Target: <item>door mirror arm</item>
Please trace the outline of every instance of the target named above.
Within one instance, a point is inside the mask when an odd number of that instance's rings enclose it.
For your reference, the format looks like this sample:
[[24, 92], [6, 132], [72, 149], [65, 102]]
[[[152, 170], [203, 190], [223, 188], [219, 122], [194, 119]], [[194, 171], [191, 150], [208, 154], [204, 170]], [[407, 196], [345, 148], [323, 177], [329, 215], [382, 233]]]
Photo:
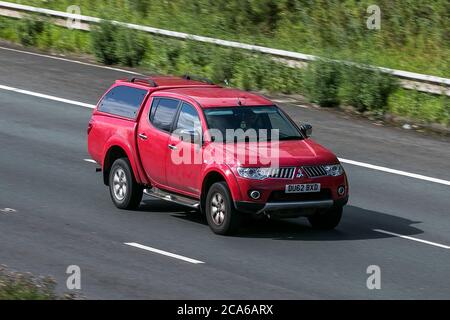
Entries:
[[307, 138], [311, 137], [312, 133], [312, 125], [307, 123], [304, 123], [300, 125], [300, 129], [303, 135]]

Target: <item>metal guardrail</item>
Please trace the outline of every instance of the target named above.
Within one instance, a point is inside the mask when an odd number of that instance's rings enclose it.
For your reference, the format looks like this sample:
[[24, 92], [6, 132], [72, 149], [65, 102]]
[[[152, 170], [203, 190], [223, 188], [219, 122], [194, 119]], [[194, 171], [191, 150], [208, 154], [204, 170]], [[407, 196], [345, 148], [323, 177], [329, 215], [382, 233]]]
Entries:
[[[196, 35], [139, 25], [121, 22], [112, 20], [111, 23], [135, 30], [184, 40], [190, 40], [213, 44], [226, 47], [239, 49], [262, 53], [289, 60], [308, 62], [321, 58], [320, 57], [312, 55], [260, 46], [231, 41]], [[417, 90], [435, 94], [444, 94], [450, 96], [450, 79], [441, 77], [399, 70], [381, 67], [370, 66], [383, 72], [388, 73], [403, 80], [402, 84], [404, 88]], [[23, 16], [21, 13], [34, 13], [48, 16], [59, 19], [76, 19], [82, 24], [73, 27], [76, 29], [88, 31], [90, 24], [96, 24], [101, 23], [102, 19], [95, 17], [75, 14], [13, 3], [0, 1], [0, 15], [5, 16], [19, 18]]]

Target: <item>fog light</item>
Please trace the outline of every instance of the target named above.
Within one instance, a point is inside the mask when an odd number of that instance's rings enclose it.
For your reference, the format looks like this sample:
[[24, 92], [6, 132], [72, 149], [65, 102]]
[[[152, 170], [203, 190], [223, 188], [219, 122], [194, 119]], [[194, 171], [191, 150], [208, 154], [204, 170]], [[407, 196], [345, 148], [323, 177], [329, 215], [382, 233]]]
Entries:
[[258, 200], [259, 199], [261, 195], [259, 191], [253, 190], [255, 191], [251, 191], [250, 193], [250, 197], [255, 200]]
[[340, 186], [339, 188], [338, 186], [337, 192], [339, 196], [343, 196], [345, 194], [346, 190], [345, 186]]

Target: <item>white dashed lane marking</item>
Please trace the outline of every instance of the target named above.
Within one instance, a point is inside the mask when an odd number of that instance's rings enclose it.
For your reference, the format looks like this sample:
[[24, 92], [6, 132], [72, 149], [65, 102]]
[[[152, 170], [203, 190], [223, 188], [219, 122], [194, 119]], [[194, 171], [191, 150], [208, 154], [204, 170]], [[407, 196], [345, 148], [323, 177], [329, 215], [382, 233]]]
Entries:
[[203, 264], [204, 262], [194, 259], [183, 256], [165, 251], [151, 247], [142, 245], [137, 243], [123, 243], [126, 245], [145, 250], [151, 252], [166, 256], [180, 260], [194, 264]]
[[450, 246], [445, 245], [429, 241], [421, 239], [395, 233], [384, 230], [378, 229], [374, 229], [373, 231], [397, 237], [422, 243], [433, 246], [445, 249], [450, 249]]

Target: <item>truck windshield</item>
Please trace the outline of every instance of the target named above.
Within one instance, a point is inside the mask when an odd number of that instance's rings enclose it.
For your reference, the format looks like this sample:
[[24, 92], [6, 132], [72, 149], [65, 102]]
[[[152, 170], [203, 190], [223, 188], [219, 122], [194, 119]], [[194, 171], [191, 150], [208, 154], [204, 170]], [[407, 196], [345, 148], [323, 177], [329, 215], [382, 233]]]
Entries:
[[269, 141], [274, 139], [285, 140], [299, 140], [304, 138], [299, 131], [280, 110], [277, 106], [239, 106], [237, 107], [225, 107], [204, 109], [204, 111], [209, 131], [218, 130], [227, 142], [231, 142], [229, 136], [236, 141], [241, 141], [238, 134], [244, 132], [248, 133], [245, 138], [246, 141], [261, 140], [265, 140]]

